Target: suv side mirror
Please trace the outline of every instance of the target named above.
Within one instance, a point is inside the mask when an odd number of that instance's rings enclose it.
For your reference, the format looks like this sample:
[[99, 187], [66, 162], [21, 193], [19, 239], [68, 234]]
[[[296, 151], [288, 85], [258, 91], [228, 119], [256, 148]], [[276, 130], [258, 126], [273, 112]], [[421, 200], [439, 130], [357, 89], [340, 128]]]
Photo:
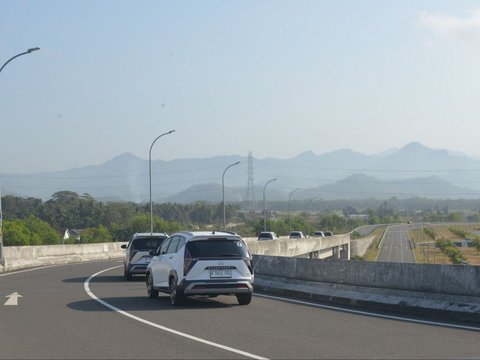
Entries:
[[123, 249], [126, 249], [128, 247], [126, 246], [128, 245], [125, 244], [121, 245], [122, 250]]

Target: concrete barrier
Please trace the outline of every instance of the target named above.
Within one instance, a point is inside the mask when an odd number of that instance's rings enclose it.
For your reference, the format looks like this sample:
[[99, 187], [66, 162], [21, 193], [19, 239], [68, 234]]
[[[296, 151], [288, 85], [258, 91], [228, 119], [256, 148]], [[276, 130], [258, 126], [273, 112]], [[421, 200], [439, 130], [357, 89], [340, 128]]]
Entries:
[[396, 290], [429, 293], [480, 297], [480, 266], [400, 263], [386, 263], [359, 261], [325, 260], [286, 257], [262, 256], [254, 255], [254, 264], [256, 274], [297, 280], [344, 285], [382, 289], [387, 292], [391, 290]]
[[9, 271], [23, 268], [46, 265], [71, 263], [84, 261], [123, 258], [125, 250], [120, 247], [125, 242], [113, 242], [111, 243], [83, 244], [63, 245], [27, 246], [8, 246], [3, 248], [5, 263], [4, 267], [0, 266], [0, 271]]
[[257, 238], [244, 238], [244, 240], [247, 244], [250, 252], [256, 255], [283, 256], [292, 256], [290, 257], [300, 256], [319, 251], [346, 246], [348, 247], [350, 242], [350, 235], [339, 235], [324, 237], [316, 237], [297, 239], [281, 238], [277, 240], [272, 240], [258, 241]]
[[350, 240], [351, 252], [351, 256], [364, 256], [371, 244], [374, 240], [375, 239], [375, 235], [371, 235], [373, 236], [363, 237], [358, 239], [352, 240]]

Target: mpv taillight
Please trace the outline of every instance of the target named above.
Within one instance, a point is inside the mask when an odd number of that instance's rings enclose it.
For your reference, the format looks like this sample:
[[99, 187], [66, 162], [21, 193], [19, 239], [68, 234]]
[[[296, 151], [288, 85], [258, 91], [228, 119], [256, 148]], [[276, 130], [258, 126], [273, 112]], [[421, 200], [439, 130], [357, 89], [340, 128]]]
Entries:
[[190, 251], [189, 253], [188, 249], [185, 249], [184, 256], [184, 276], [186, 276], [193, 266], [197, 261], [197, 259], [193, 259], [191, 256]]

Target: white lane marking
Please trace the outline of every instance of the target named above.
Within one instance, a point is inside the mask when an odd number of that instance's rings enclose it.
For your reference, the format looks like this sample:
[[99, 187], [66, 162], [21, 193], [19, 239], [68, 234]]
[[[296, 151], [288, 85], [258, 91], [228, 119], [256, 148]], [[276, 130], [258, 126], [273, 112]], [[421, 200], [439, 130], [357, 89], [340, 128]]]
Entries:
[[311, 306], [330, 310], [334, 310], [348, 313], [371, 316], [385, 319], [396, 320], [420, 324], [430, 325], [466, 330], [471, 330], [480, 332], [480, 327], [469, 326], [453, 324], [431, 321], [415, 319], [398, 316], [388, 315], [365, 311], [344, 308], [328, 305], [324, 305], [305, 301], [292, 299], [269, 295], [255, 293], [255, 296], [271, 299], [284, 301], [293, 303], [298, 304]]
[[8, 298], [8, 300], [3, 304], [6, 306], [17, 306], [18, 304], [18, 298], [23, 296], [16, 292], [15, 292], [11, 294], [6, 296], [4, 296]]
[[120, 314], [142, 323], [159, 329], [176, 335], [214, 347], [227, 351], [241, 355], [249, 358], [256, 359], [268, 360], [269, 359], [260, 356], [226, 346], [216, 343], [200, 338], [163, 326], [133, 315], [114, 306], [97, 297], [90, 289], [89, 286], [90, 281], [95, 277], [100, 274], [122, 266], [122, 265], [102, 270], [92, 275], [86, 280], [84, 284], [84, 288], [87, 293], [91, 298], [110, 309]]
[[0, 274], [0, 277], [12, 275], [21, 273], [39, 270], [47, 268], [62, 266], [68, 264], [59, 264], [57, 265], [51, 265], [38, 267], [21, 270], [4, 273]]
[[116, 259], [105, 259], [103, 260], [94, 260], [86, 261], [71, 263], [57, 264], [40, 266], [32, 268], [27, 269], [10, 271], [5, 273], [0, 273], [0, 277], [1, 277], [18, 274], [21, 273], [35, 271], [54, 267], [67, 266], [71, 266], [88, 263], [103, 262], [111, 261], [114, 262], [118, 262], [122, 260]]

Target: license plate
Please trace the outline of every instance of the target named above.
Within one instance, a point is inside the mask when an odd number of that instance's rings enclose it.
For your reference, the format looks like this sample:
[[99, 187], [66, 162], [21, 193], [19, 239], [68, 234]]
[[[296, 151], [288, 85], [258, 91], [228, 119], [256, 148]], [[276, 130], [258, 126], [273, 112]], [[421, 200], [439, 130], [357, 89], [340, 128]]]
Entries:
[[210, 278], [231, 278], [232, 276], [232, 271], [230, 270], [210, 270]]

